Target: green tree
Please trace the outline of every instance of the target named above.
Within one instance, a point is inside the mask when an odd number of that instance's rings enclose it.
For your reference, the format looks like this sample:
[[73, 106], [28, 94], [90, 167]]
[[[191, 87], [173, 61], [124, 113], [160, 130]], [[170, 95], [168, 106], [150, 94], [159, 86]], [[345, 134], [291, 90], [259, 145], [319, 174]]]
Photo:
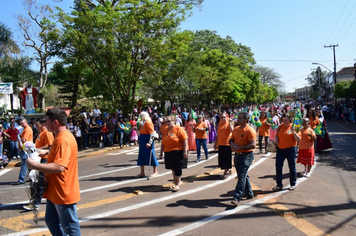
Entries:
[[0, 58], [5, 56], [9, 58], [11, 58], [11, 55], [13, 54], [17, 54], [21, 51], [20, 50], [17, 44], [14, 40], [12, 36], [12, 32], [11, 31], [5, 24], [0, 22]]
[[262, 65], [254, 65], [252, 70], [260, 74], [260, 80], [262, 84], [265, 84], [271, 87], [280, 92], [280, 93], [284, 91], [285, 86], [283, 82], [280, 80], [281, 76], [278, 72], [275, 71], [275, 69], [261, 66]]
[[185, 18], [186, 13], [191, 9], [191, 5], [177, 5], [177, 1], [157, 1], [149, 0], [141, 1], [132, 0], [124, 2], [118, 1], [97, 1], [101, 3], [90, 8], [85, 4], [79, 5], [79, 11], [72, 12], [72, 17], [62, 12], [60, 21], [63, 23], [63, 38], [71, 45], [66, 50], [75, 50], [90, 71], [86, 80], [86, 84], [99, 94], [108, 100], [114, 99], [114, 105], [121, 106], [126, 113], [132, 110], [136, 95], [137, 88], [149, 73], [145, 73], [155, 66], [156, 61], [164, 54], [165, 47], [162, 47], [168, 36], [175, 33], [178, 26]]
[[337, 98], [355, 98], [356, 82], [356, 81], [352, 80], [347, 80], [349, 81], [342, 81], [337, 83], [335, 87], [334, 96]]
[[[34, 0], [24, 0], [23, 3], [27, 15], [23, 15], [19, 14], [17, 17], [18, 24], [22, 33], [24, 40], [23, 45], [33, 50], [35, 56], [32, 59], [38, 62], [40, 66], [39, 72], [38, 85], [41, 89], [45, 87], [47, 82], [48, 70], [48, 65], [54, 62], [49, 61], [53, 56], [51, 51], [52, 46], [51, 43], [54, 39], [53, 37], [57, 35], [56, 32], [58, 31], [55, 23], [50, 21], [53, 11], [49, 5], [40, 5]], [[39, 104], [40, 108], [44, 108], [44, 100], [40, 92], [39, 100]]]

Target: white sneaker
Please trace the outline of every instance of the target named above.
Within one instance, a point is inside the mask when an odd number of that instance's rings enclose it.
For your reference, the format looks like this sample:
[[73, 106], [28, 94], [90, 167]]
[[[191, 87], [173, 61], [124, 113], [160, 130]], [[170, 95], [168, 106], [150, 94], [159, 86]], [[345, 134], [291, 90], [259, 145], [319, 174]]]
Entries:
[[307, 178], [311, 177], [310, 176], [310, 173], [306, 173], [305, 176]]
[[37, 206], [35, 206], [31, 204], [23, 206], [24, 209], [28, 211], [38, 210], [40, 208]]

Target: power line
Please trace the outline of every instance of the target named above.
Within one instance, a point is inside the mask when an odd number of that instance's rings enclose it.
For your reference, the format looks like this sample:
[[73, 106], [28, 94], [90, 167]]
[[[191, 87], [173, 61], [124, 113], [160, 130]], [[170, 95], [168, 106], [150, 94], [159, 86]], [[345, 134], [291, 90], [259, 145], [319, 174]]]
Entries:
[[[335, 25], [334, 26], [334, 27], [328, 38], [325, 43], [326, 45], [334, 32], [345, 10], [347, 5], [348, 5], [349, 0], [348, 0], [344, 6], [344, 7]], [[324, 55], [326, 53], [325, 50], [321, 49], [320, 53], [319, 54], [318, 58], [320, 58], [321, 55], [324, 51]]]
[[355, 9], [356, 4], [356, 3], [355, 3], [352, 9], [344, 22], [344, 23], [341, 28], [337, 34], [334, 38], [333, 41], [335, 41], [337, 37], [342, 30], [343, 28], [350, 16], [353, 11], [354, 7]]

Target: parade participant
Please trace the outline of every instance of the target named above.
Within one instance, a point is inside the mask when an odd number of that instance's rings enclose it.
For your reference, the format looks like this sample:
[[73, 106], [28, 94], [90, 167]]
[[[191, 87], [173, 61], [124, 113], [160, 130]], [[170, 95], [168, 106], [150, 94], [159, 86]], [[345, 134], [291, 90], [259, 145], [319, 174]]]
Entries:
[[314, 166], [314, 142], [316, 139], [316, 135], [314, 131], [309, 127], [309, 119], [304, 117], [302, 125], [303, 127], [299, 132], [299, 134], [301, 138], [301, 140], [299, 144], [299, 151], [297, 161], [297, 163], [301, 163], [305, 166], [304, 177], [309, 177], [310, 175], [310, 171], [313, 164]]
[[27, 163], [28, 167], [45, 173], [45, 177], [47, 181], [47, 188], [43, 196], [47, 199], [45, 219], [46, 224], [52, 235], [80, 235], [80, 228], [77, 213], [77, 203], [80, 199], [80, 194], [78, 174], [78, 152], [76, 142], [74, 136], [66, 129], [67, 117], [66, 113], [62, 110], [58, 108], [47, 110], [46, 117], [46, 125], [47, 129], [56, 135], [50, 150], [39, 150], [39, 156], [48, 155], [48, 159], [47, 163], [37, 163], [28, 157]]
[[245, 196], [249, 199], [253, 198], [253, 192], [250, 183], [248, 172], [248, 170], [254, 159], [253, 151], [256, 146], [256, 132], [253, 128], [248, 125], [249, 116], [247, 112], [241, 112], [238, 116], [238, 120], [239, 126], [235, 127], [232, 133], [230, 141], [231, 148], [235, 153], [234, 162], [236, 171], [238, 175], [238, 181], [236, 185], [233, 201], [232, 199], [231, 204], [237, 207], [241, 199]]
[[157, 166], [159, 165], [156, 158], [154, 151], [154, 139], [153, 139], [155, 134], [153, 124], [147, 112], [141, 112], [140, 116], [141, 118], [139, 125], [139, 153], [138, 158], [137, 165], [141, 167], [140, 173], [135, 177], [140, 178], [145, 177], [144, 167], [150, 164], [153, 168], [153, 173], [151, 177], [157, 176], [158, 175]]
[[[280, 124], [280, 118], [278, 112], [278, 111], [276, 108], [274, 111], [273, 109], [272, 122], [274, 123], [275, 127], [278, 127]], [[273, 130], [271, 125], [270, 130], [270, 135], [269, 140], [274, 141], [275, 141], [275, 138], [277, 131], [276, 129]]]
[[[35, 141], [35, 147], [38, 149], [49, 149], [52, 145], [54, 138], [53, 133], [48, 131], [45, 124], [46, 120], [45, 118], [39, 118], [41, 119], [37, 119], [36, 127], [37, 127], [40, 132], [40, 133]], [[40, 205], [42, 198], [42, 194], [44, 187], [44, 181], [43, 181], [44, 173], [40, 171], [39, 176], [40, 174], [39, 182], [41, 179], [42, 183], [38, 184], [37, 194], [36, 199], [32, 199], [33, 201], [29, 205], [22, 207], [26, 210], [30, 211], [34, 209], [34, 208], [38, 209]], [[48, 154], [43, 156], [41, 156], [41, 163], [47, 163]]]
[[7, 141], [9, 146], [10, 152], [11, 155], [9, 159], [12, 160], [12, 159], [16, 159], [18, 155], [18, 149], [19, 147], [18, 140], [17, 136], [19, 135], [19, 131], [15, 128], [15, 123], [10, 123], [9, 127], [11, 127], [5, 131], [4, 134], [8, 139]]
[[208, 130], [207, 124], [203, 121], [203, 117], [202, 115], [198, 115], [198, 122], [194, 125], [195, 139], [196, 146], [197, 150], [197, 158], [196, 162], [199, 162], [201, 158], [201, 146], [203, 146], [204, 151], [206, 159], [207, 161], [209, 157], [207, 145], [207, 135], [206, 131]]
[[327, 131], [326, 120], [326, 118], [321, 116], [321, 112], [318, 110], [316, 110], [315, 113], [316, 116], [322, 124], [322, 131], [321, 135], [317, 135], [317, 139], [315, 144], [315, 152], [319, 152], [328, 149], [333, 148], [332, 144]]
[[[21, 143], [23, 144], [28, 141], [32, 142], [33, 140], [33, 132], [31, 128], [28, 124], [26, 119], [21, 119], [23, 120], [19, 120], [20, 123], [23, 128], [24, 128], [21, 134], [20, 133]], [[25, 183], [25, 179], [27, 172], [28, 169], [26, 164], [27, 156], [27, 155], [23, 149], [21, 148], [20, 150], [21, 166], [18, 181], [14, 184], [21, 184]]]
[[267, 120], [267, 116], [265, 111], [261, 111], [259, 120], [263, 124], [258, 128], [259, 140], [259, 154], [263, 153], [262, 152], [262, 142], [264, 137], [265, 145], [265, 153], [267, 153], [267, 146], [269, 139], [270, 134], [269, 130], [271, 125]]
[[308, 117], [306, 117], [310, 119], [309, 120], [310, 128], [314, 130], [320, 123], [319, 119], [318, 118], [315, 113], [315, 110], [314, 109], [310, 109], [308, 112]]
[[[135, 146], [136, 144], [137, 146], [138, 138], [137, 131], [135, 129], [131, 129], [130, 136], [130, 142], [133, 142]], [[135, 116], [134, 119], [133, 118], [130, 122], [133, 127], [135, 127], [137, 124], [137, 116]]]
[[163, 135], [162, 140], [160, 154], [160, 159], [162, 159], [163, 152], [164, 150], [165, 168], [167, 169], [171, 169], [174, 180], [173, 181], [174, 185], [170, 187], [171, 191], [175, 192], [179, 190], [181, 183], [182, 169], [187, 168], [187, 164], [188, 156], [187, 152], [188, 142], [188, 137], [184, 129], [176, 124], [176, 120], [174, 116], [170, 116], [165, 119], [165, 121], [168, 126], [167, 132]]
[[297, 180], [296, 163], [296, 150], [297, 142], [300, 142], [300, 136], [296, 133], [292, 124], [293, 118], [288, 114], [290, 113], [286, 113], [282, 115], [282, 123], [277, 129], [276, 141], [276, 145], [278, 146], [277, 150], [276, 159], [276, 180], [277, 186], [271, 189], [274, 191], [280, 191], [283, 189], [283, 185], [282, 181], [283, 177], [282, 172], [284, 160], [287, 159], [289, 168], [290, 180], [290, 191], [295, 190], [296, 180]]
[[209, 143], [214, 143], [216, 138], [216, 134], [215, 119], [210, 111], [209, 113], [208, 111], [208, 119], [210, 124], [209, 135]]
[[220, 117], [221, 119], [218, 126], [216, 139], [214, 145], [214, 147], [218, 146], [218, 165], [223, 171], [224, 169], [224, 173], [221, 178], [221, 179], [225, 179], [230, 175], [231, 175], [232, 162], [231, 151], [231, 147], [229, 143], [230, 137], [231, 139], [232, 128], [230, 124], [229, 120], [226, 115], [226, 112], [223, 112]]
[[190, 114], [188, 114], [186, 124], [185, 122], [185, 126], [186, 132], [188, 136], [188, 152], [190, 151], [194, 151], [198, 150], [196, 148], [195, 138], [194, 127], [195, 123], [196, 123], [194, 119], [192, 119], [192, 115]]

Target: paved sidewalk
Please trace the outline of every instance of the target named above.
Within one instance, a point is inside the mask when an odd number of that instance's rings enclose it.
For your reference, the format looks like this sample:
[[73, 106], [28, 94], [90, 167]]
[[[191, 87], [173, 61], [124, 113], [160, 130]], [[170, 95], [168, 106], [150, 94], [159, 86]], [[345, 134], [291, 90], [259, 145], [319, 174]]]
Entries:
[[[118, 144], [114, 144], [114, 145], [110, 147], [96, 148], [90, 148], [79, 151], [78, 152], [78, 158], [82, 158], [86, 157], [100, 154], [115, 150], [120, 149], [119, 145]], [[10, 167], [20, 167], [21, 160], [19, 159], [14, 159], [8, 164], [7, 168]], [[122, 149], [125, 149], [132, 146], [127, 146], [129, 147], [125, 147]]]

